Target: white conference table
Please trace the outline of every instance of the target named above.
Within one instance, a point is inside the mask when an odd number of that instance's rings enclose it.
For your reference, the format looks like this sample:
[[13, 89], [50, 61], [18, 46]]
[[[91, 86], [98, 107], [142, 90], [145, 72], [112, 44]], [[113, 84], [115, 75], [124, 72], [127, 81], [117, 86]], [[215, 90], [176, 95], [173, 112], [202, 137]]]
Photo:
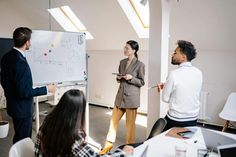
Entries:
[[[148, 146], [146, 157], [175, 157], [175, 146], [185, 146], [187, 149], [186, 157], [197, 157], [198, 155], [198, 149], [206, 149], [205, 143], [202, 134], [200, 127], [193, 127], [191, 128], [196, 128], [197, 130], [193, 137], [189, 139], [180, 139], [168, 136], [166, 136], [167, 131], [148, 140], [138, 147], [135, 148], [132, 157], [143, 157], [140, 155], [145, 145], [149, 145]], [[236, 135], [222, 132], [216, 131], [217, 132], [230, 137], [236, 139]], [[213, 153], [210, 153], [209, 157], [218, 157], [217, 153], [211, 152]]]

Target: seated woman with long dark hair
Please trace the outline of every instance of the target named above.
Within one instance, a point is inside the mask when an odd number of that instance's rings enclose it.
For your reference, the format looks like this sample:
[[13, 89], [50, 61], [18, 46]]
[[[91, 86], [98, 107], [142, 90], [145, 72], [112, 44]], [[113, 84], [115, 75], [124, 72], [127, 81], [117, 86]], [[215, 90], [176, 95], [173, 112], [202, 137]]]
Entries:
[[[85, 119], [86, 101], [83, 92], [79, 90], [69, 90], [63, 95], [58, 104], [53, 110], [45, 119], [41, 127], [40, 128], [36, 138], [35, 149], [35, 156], [50, 157], [97, 157], [101, 156], [91, 148], [85, 140], [86, 134], [84, 130], [85, 123]], [[102, 156], [107, 156], [122, 157], [133, 152], [133, 147], [129, 146], [126, 146], [122, 149], [124, 150], [118, 149]]]

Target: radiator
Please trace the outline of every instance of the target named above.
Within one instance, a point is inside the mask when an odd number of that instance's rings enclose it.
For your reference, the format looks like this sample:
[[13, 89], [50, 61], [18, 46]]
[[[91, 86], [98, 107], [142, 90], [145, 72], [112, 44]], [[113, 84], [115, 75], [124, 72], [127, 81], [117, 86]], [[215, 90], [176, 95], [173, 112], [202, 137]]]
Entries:
[[199, 115], [198, 119], [202, 121], [206, 121], [207, 119], [206, 114], [206, 110], [207, 100], [209, 92], [203, 91], [201, 91], [200, 96], [200, 108]]

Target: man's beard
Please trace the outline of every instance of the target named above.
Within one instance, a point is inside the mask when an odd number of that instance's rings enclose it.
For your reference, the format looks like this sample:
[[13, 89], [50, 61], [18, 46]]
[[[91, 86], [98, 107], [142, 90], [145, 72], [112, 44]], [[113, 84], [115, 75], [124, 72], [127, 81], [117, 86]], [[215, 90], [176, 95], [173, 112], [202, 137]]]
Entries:
[[179, 62], [172, 59], [171, 62], [171, 64], [175, 65], [179, 65], [180, 63]]
[[26, 50], [29, 50], [30, 46], [26, 46]]

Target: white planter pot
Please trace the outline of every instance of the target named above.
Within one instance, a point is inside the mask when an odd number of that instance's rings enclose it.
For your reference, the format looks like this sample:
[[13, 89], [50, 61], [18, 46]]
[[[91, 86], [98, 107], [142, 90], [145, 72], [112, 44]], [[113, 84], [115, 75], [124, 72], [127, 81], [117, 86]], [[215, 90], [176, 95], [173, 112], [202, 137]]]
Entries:
[[0, 121], [0, 138], [4, 138], [7, 137], [9, 129], [9, 122], [7, 121]]

